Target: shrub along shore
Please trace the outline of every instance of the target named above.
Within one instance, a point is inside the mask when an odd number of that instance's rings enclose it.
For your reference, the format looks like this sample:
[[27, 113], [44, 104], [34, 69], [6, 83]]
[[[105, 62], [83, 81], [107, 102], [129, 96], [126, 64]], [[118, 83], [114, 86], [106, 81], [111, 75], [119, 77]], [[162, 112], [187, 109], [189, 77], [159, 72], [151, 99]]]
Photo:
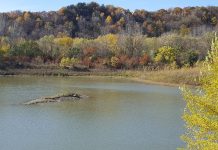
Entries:
[[199, 71], [198, 67], [204, 60], [210, 47], [214, 32], [205, 32], [197, 36], [190, 33], [184, 34], [176, 32], [170, 32], [157, 37], [151, 37], [138, 33], [130, 34], [126, 33], [112, 34], [111, 33], [102, 35], [95, 38], [72, 37], [65, 35], [56, 36], [52, 35], [47, 35], [38, 39], [30, 40], [28, 39], [12, 40], [8, 37], [4, 37], [0, 36], [0, 75], [28, 75], [73, 76], [102, 76], [123, 77], [143, 81], [161, 84], [174, 85], [186, 84], [193, 85], [199, 85], [193, 80], [199, 76]]

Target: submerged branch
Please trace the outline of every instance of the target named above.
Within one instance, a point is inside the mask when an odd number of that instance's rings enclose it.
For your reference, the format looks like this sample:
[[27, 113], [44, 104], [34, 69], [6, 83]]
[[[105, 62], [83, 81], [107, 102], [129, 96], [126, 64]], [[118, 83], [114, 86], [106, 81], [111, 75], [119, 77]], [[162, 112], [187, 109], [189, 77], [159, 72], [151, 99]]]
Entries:
[[65, 101], [78, 100], [79, 100], [86, 97], [86, 96], [81, 95], [73, 93], [68, 93], [70, 94], [66, 94], [50, 97], [44, 97], [37, 99], [33, 100], [23, 103], [25, 105], [42, 104], [45, 103], [52, 103]]

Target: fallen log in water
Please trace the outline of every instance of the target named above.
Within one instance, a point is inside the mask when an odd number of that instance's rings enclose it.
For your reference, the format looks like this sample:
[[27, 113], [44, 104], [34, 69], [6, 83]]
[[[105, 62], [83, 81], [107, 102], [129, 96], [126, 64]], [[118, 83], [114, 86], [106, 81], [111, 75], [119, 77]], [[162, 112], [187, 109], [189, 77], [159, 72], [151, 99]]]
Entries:
[[49, 103], [60, 102], [64, 101], [77, 100], [81, 99], [86, 97], [87, 96], [78, 95], [80, 94], [71, 93], [70, 94], [66, 94], [50, 97], [45, 97], [29, 101], [24, 103], [24, 105], [29, 105], [38, 104]]

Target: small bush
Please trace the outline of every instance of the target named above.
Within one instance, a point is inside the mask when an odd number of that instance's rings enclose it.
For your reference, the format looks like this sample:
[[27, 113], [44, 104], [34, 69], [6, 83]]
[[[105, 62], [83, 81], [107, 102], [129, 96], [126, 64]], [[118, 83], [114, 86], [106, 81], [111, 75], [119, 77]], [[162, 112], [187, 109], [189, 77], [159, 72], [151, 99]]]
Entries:
[[176, 61], [177, 50], [176, 49], [169, 46], [164, 46], [160, 48], [159, 48], [157, 53], [154, 59], [156, 62], [161, 63], [165, 63], [170, 64], [174, 62], [175, 61]]
[[111, 66], [114, 68], [120, 68], [120, 64], [121, 66], [119, 58], [114, 56], [114, 57], [111, 58]]
[[75, 66], [78, 62], [79, 64], [79, 60], [76, 58], [72, 58], [66, 57], [68, 58], [63, 57], [61, 60], [60, 65], [62, 67]]

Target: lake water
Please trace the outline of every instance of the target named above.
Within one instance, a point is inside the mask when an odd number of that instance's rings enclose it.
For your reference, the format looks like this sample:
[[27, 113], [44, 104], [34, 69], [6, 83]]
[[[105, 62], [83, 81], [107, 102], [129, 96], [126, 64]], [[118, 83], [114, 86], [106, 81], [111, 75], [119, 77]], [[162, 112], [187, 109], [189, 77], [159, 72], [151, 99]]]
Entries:
[[[182, 99], [178, 88], [172, 87], [145, 84], [122, 79], [118, 79], [95, 77], [6, 77], [0, 77], [0, 149], [3, 150], [174, 150], [184, 144], [180, 139], [180, 135], [184, 132], [183, 122], [180, 117], [183, 111], [184, 103]], [[90, 97], [79, 101], [27, 106], [20, 104], [26, 101], [44, 96], [51, 96], [72, 91], [89, 96]]]

